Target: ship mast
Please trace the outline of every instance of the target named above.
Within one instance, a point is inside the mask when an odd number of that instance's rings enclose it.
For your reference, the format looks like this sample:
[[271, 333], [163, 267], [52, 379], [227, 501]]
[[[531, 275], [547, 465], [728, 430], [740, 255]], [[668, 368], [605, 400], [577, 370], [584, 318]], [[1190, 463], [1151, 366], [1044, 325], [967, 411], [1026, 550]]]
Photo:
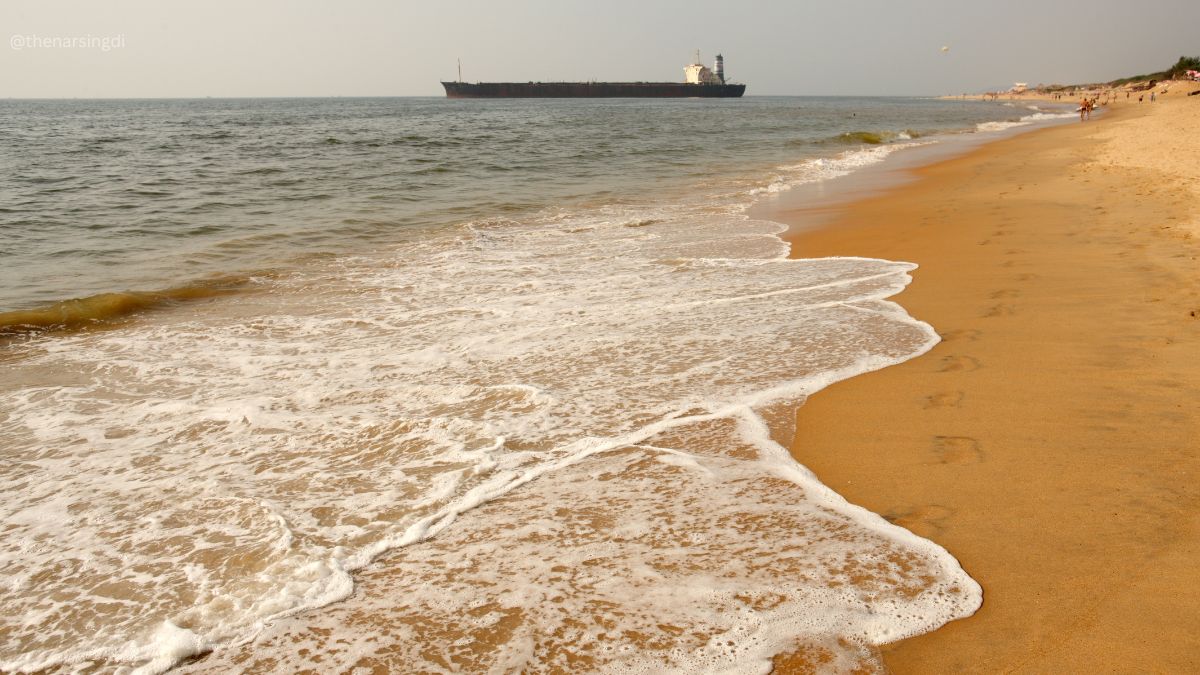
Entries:
[[461, 58], [459, 58], [457, 64], [458, 62], [458, 82], [462, 82], [461, 63]]

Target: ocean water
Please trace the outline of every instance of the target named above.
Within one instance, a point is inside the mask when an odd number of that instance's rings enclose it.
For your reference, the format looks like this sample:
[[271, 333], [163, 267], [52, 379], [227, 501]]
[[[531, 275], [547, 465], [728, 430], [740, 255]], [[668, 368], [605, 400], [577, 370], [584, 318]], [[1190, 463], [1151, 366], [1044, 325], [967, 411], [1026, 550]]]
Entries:
[[399, 671], [761, 672], [773, 654], [801, 645], [827, 655], [832, 670], [869, 662], [871, 648], [973, 613], [981, 591], [947, 551], [841, 499], [788, 455], [795, 406], [831, 382], [916, 357], [937, 343], [936, 332], [889, 300], [909, 282], [912, 263], [859, 258], [789, 259], [781, 225], [745, 215], [758, 196], [800, 184], [839, 179], [907, 148], [969, 133], [988, 134], [1058, 116], [991, 103], [910, 99], [749, 98], [740, 100], [450, 101], [439, 99], [1, 101], [0, 263], [0, 670], [156, 673], [213, 650], [185, 669], [280, 671], [380, 666]]

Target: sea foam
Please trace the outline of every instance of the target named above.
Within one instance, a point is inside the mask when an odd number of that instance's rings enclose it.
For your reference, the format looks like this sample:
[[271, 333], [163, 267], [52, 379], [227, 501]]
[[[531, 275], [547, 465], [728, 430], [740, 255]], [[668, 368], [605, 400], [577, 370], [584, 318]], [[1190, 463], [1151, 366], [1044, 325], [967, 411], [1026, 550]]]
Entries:
[[[194, 653], [225, 647], [197, 667], [221, 668], [221, 658], [269, 659], [281, 670], [315, 666], [294, 643], [320, 650], [320, 668], [351, 667], [363, 659], [396, 669], [538, 670], [585, 667], [617, 673], [668, 669], [751, 672], [801, 640], [845, 654], [927, 630], [976, 610], [981, 590], [943, 549], [842, 500], [790, 457], [784, 447], [794, 407], [831, 382], [915, 357], [937, 343], [936, 332], [887, 300], [909, 282], [913, 264], [862, 258], [788, 260], [781, 225], [744, 217], [745, 193], [667, 203], [550, 210], [521, 220], [479, 220], [370, 255], [338, 257], [255, 283], [255, 290], [205, 305], [167, 309], [122, 328], [26, 341], [0, 378], [0, 426], [11, 460], [0, 468], [4, 619], [0, 667], [8, 671], [85, 664], [156, 671]], [[778, 184], [840, 175], [893, 151], [886, 146], [780, 169]]]
[[897, 137], [907, 139], [896, 142], [853, 150], [848, 150], [831, 157], [817, 157], [795, 164], [783, 165], [776, 168], [776, 173], [768, 183], [750, 188], [747, 194], [754, 196], [785, 191], [799, 185], [830, 180], [848, 175], [859, 169], [879, 163], [895, 152], [909, 148], [933, 144], [935, 140], [908, 140], [907, 133]]
[[1075, 117], [1075, 113], [1069, 112], [1036, 112], [1032, 114], [1023, 116], [1015, 120], [982, 122], [976, 125], [976, 132], [990, 132], [1003, 131], [1012, 128], [1026, 126], [1039, 122], [1044, 122], [1067, 119]]

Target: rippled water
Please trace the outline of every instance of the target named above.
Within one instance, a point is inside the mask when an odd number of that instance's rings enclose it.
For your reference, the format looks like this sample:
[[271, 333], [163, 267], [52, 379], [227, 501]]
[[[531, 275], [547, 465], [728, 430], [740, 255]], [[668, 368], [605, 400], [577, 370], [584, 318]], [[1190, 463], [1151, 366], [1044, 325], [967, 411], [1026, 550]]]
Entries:
[[733, 188], [781, 165], [855, 146], [861, 138], [841, 136], [858, 131], [894, 139], [898, 133], [968, 129], [980, 122], [1019, 118], [1013, 109], [991, 104], [894, 99], [750, 99], [739, 100], [449, 101], [442, 99], [319, 99], [103, 101], [0, 101], [0, 132], [3, 136], [0, 217], [0, 312], [108, 292], [160, 290], [218, 275], [241, 275], [294, 262], [296, 258], [324, 252], [359, 251], [480, 217], [516, 216], [546, 209], [618, 203], [691, 191], [696, 183], [727, 181]]
[[843, 501], [792, 460], [785, 449], [795, 406], [832, 381], [915, 357], [937, 342], [936, 332], [887, 300], [909, 282], [910, 263], [857, 258], [789, 260], [780, 225], [745, 217], [756, 195], [800, 183], [832, 179], [944, 133], [1013, 119], [1013, 110], [988, 104], [866, 99], [746, 99], [738, 101], [471, 101], [375, 100], [0, 102], [0, 126], [16, 133], [3, 183], [3, 302], [12, 330], [39, 316], [49, 326], [81, 306], [74, 331], [21, 332], [0, 346], [1, 521], [0, 668], [163, 669], [215, 648], [195, 669], [281, 671], [381, 666], [395, 670], [758, 670], [769, 656], [803, 642], [851, 664], [872, 646], [934, 628], [979, 606], [979, 588], [944, 550]]

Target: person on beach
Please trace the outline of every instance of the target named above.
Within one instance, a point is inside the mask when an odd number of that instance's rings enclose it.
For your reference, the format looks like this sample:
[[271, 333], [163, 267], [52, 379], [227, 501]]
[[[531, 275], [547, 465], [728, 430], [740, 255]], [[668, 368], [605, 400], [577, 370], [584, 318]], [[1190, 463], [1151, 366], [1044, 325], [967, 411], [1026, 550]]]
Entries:
[[1079, 110], [1080, 114], [1080, 120], [1085, 121], [1088, 109], [1088, 100], [1085, 98], [1081, 99]]

